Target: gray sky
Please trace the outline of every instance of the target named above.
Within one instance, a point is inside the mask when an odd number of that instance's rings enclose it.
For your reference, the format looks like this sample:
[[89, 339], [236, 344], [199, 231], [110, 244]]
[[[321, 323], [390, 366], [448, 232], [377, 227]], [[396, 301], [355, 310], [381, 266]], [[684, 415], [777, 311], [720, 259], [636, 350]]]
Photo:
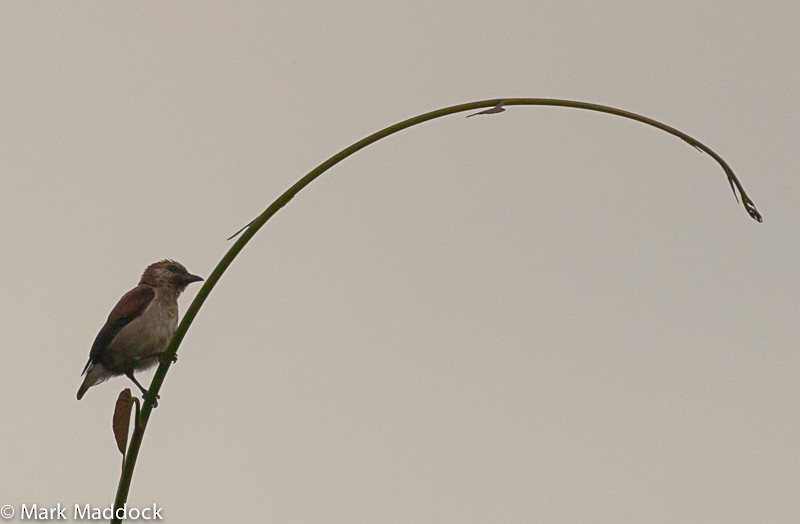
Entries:
[[[795, 2], [569, 2], [344, 2], [5, 2], [0, 5], [0, 123], [3, 331], [0, 504], [109, 504], [116, 490], [120, 461], [109, 426], [115, 398], [130, 382], [119, 377], [74, 399], [91, 343], [113, 305], [151, 262], [171, 257], [207, 276], [231, 244], [225, 239], [314, 166], [361, 137], [415, 114], [462, 102], [510, 96], [570, 98], [617, 106], [662, 120], [704, 141], [730, 162], [766, 219], [759, 225], [737, 204], [718, 165], [676, 138], [628, 120], [568, 109], [514, 107], [502, 114], [465, 120], [461, 114], [412, 129], [362, 151], [315, 182], [270, 222], [230, 268], [199, 314], [164, 385], [140, 454], [129, 503], [143, 508], [157, 502], [168, 522], [507, 522], [708, 523], [797, 522], [800, 518], [800, 360], [797, 312], [800, 252], [797, 162], [800, 5]], [[199, 288], [194, 285], [180, 301], [183, 312]]]

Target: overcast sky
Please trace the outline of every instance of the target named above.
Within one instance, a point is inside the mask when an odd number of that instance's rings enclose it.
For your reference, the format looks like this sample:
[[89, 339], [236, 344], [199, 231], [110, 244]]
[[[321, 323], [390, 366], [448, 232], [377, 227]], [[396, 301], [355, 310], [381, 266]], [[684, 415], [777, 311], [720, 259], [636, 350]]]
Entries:
[[[306, 189], [261, 230], [220, 281], [193, 324], [168, 375], [142, 447], [128, 503], [138, 508], [158, 503], [167, 522], [396, 523], [426, 522], [769, 523], [800, 522], [800, 364], [798, 311], [800, 250], [798, 194], [800, 4], [793, 1], [497, 1], [343, 2], [3, 2], [0, 6], [0, 221], [3, 233], [2, 280], [0, 504], [108, 505], [114, 498], [121, 464], [110, 425], [116, 395], [131, 383], [118, 377], [75, 399], [91, 343], [112, 307], [150, 262], [172, 257], [206, 277], [231, 245], [226, 239], [313, 167], [356, 140], [410, 116], [452, 104], [506, 96], [568, 98], [616, 106], [661, 120], [709, 144], [731, 164], [765, 218], [762, 225], [747, 217], [715, 161], [666, 133], [612, 116], [562, 108], [521, 107], [479, 118], [448, 117], [401, 133], [356, 154]], [[183, 313], [200, 287], [194, 284], [180, 300]]]

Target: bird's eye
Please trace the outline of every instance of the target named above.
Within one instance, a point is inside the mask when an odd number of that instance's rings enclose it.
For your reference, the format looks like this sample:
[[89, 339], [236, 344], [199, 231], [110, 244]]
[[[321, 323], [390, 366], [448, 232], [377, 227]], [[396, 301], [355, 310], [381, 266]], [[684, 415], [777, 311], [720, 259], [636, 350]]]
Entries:
[[175, 264], [171, 264], [166, 267], [169, 271], [170, 271], [174, 273], [178, 273], [180, 272], [180, 268], [176, 265]]

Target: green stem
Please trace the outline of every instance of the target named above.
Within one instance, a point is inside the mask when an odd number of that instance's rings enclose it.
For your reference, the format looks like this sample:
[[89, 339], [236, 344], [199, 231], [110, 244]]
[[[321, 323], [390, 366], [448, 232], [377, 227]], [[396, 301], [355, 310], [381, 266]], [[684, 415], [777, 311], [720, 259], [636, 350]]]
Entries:
[[158, 394], [175, 355], [186, 333], [208, 296], [232, 262], [263, 225], [305, 187], [333, 166], [362, 149], [386, 137], [413, 126], [438, 118], [461, 112], [478, 110], [484, 108], [495, 108], [495, 112], [500, 112], [505, 107], [517, 105], [554, 106], [587, 110], [606, 113], [634, 120], [660, 129], [677, 137], [710, 156], [722, 167], [735, 194], [737, 190], [743, 205], [751, 217], [760, 222], [762, 218], [731, 168], [716, 152], [696, 139], [674, 128], [645, 116], [612, 107], [577, 101], [540, 98], [510, 98], [487, 100], [451, 106], [419, 115], [388, 127], [357, 142], [337, 153], [308, 173], [280, 196], [260, 215], [241, 230], [242, 234], [232, 246], [211, 273], [191, 304], [178, 327], [165, 353], [165, 357], [156, 372], [149, 389], [151, 396], [145, 400], [131, 439], [121, 475], [114, 507], [120, 509], [127, 500], [134, 469], [143, 438], [153, 407], [152, 399]]

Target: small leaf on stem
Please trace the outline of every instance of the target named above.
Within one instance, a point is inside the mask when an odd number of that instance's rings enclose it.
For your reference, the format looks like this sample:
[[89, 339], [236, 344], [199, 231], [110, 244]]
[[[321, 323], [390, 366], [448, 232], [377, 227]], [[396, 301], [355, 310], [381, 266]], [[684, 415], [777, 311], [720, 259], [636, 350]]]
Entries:
[[130, 417], [134, 401], [129, 387], [120, 392], [116, 403], [112, 423], [112, 427], [117, 446], [124, 458], [127, 447], [128, 437], [130, 425]]
[[468, 115], [466, 118], [479, 115], [484, 115], [500, 113], [505, 111], [505, 108], [502, 107], [503, 101], [499, 100], [496, 105], [490, 108], [480, 112]]

